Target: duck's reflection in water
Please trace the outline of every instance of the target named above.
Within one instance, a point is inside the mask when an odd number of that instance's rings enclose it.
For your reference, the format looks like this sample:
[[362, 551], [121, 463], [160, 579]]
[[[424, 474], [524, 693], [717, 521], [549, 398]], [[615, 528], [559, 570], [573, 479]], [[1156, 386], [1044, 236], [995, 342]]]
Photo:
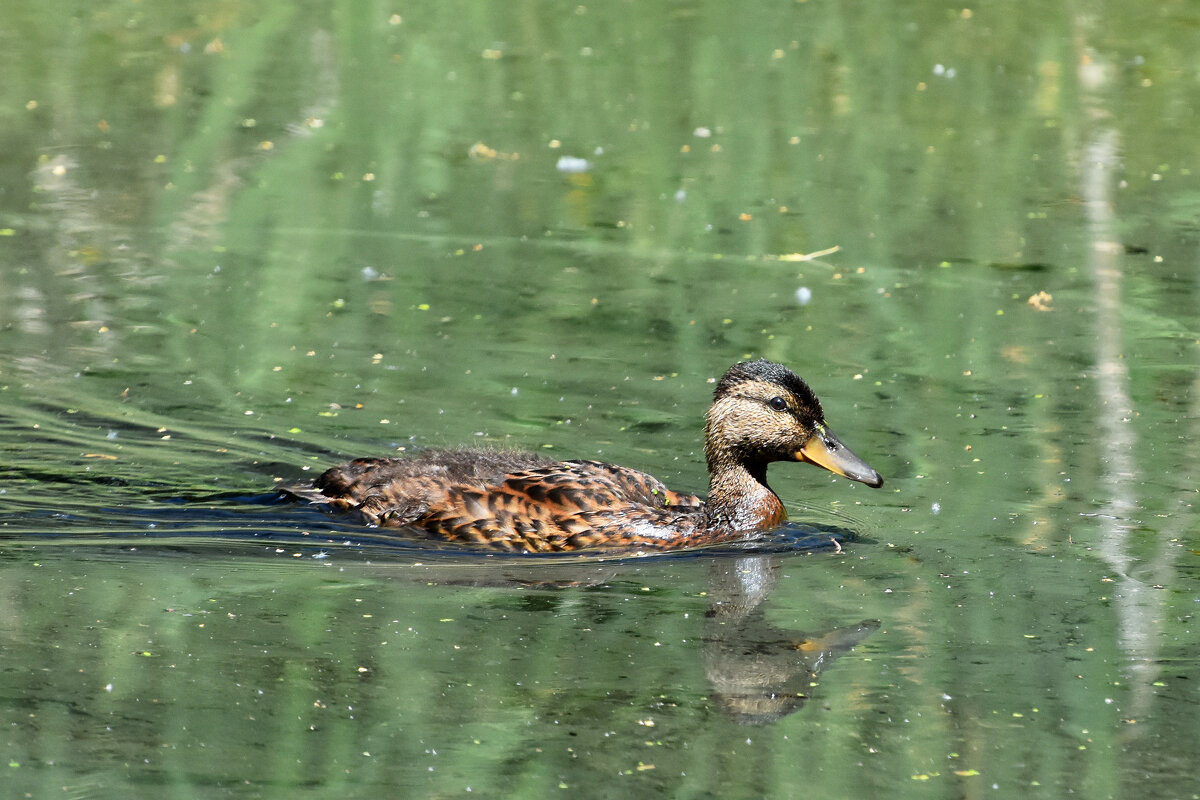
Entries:
[[[757, 725], [773, 722], [799, 710], [807, 702], [819, 675], [839, 657], [876, 631], [881, 624], [875, 620], [854, 621], [817, 631], [786, 630], [771, 624], [764, 615], [765, 602], [777, 583], [784, 559], [776, 555], [759, 553], [743, 555], [728, 554], [711, 557], [707, 587], [708, 606], [702, 628], [701, 654], [710, 695], [720, 711], [741, 724]], [[433, 582], [555, 591], [602, 586], [620, 581], [637, 568], [637, 561], [586, 564], [510, 564], [502, 571], [473, 570], [469, 576], [444, 574]]]
[[713, 560], [709, 593], [713, 601], [706, 614], [702, 652], [706, 675], [721, 711], [742, 724], [770, 723], [802, 708], [819, 673], [878, 628], [879, 621], [867, 620], [823, 631], [806, 633], [778, 628], [766, 620], [762, 605], [777, 581], [781, 566], [770, 554]]

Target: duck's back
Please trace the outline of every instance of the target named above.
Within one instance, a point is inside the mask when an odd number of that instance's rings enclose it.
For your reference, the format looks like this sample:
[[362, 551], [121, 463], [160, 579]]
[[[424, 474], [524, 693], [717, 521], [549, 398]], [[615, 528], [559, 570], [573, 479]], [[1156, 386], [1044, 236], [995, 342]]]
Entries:
[[360, 514], [366, 523], [386, 527], [414, 527], [440, 539], [483, 544], [508, 550], [553, 551], [598, 546], [681, 546], [703, 527], [702, 502], [697, 496], [677, 493], [645, 473], [597, 461], [552, 461], [531, 453], [478, 450], [433, 450], [409, 459], [358, 459], [328, 470], [316, 479], [311, 488], [288, 490], [291, 494]]
[[360, 502], [381, 486], [417, 482], [444, 482], [450, 484], [484, 484], [492, 482], [507, 474], [545, 467], [556, 462], [531, 453], [511, 451], [465, 450], [428, 450], [416, 456], [405, 458], [360, 458], [329, 469], [316, 479], [313, 486], [329, 498], [351, 500]]

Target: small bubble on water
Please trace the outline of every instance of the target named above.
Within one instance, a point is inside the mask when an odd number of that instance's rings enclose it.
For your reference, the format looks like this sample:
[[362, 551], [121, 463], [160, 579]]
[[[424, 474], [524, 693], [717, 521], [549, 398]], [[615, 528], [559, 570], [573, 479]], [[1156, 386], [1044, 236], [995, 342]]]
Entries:
[[590, 170], [592, 165], [587, 159], [565, 155], [558, 159], [556, 163], [556, 168], [560, 173], [569, 174], [575, 174], [584, 173]]

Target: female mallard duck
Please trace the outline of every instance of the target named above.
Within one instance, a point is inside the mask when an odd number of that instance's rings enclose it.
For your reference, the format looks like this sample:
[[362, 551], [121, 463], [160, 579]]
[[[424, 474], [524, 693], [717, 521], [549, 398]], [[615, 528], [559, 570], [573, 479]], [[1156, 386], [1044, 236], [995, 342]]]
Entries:
[[875, 488], [884, 482], [876, 471], [845, 447], [827, 426], [818, 398], [804, 381], [782, 365], [760, 360], [733, 365], [717, 384], [705, 426], [705, 451], [710, 478], [709, 499], [670, 491], [657, 479], [635, 470], [591, 460], [552, 461], [534, 454], [479, 450], [431, 450], [411, 458], [363, 458], [327, 470], [309, 486], [289, 488], [288, 494], [356, 513], [370, 526], [414, 528], [436, 539], [485, 545], [508, 551], [543, 552], [605, 547], [678, 548], [737, 538], [786, 520], [785, 506], [766, 483], [767, 465], [774, 461], [805, 461]]

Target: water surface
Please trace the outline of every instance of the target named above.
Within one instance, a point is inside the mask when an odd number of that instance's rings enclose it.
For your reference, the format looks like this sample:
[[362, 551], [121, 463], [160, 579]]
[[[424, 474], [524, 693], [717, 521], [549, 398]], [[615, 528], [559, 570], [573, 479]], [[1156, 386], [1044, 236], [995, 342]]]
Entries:
[[[1032, 4], [972, 9], [916, 3], [856, 8], [809, 3], [494, 4], [461, 2], [386, 8], [104, 3], [11, 7], [2, 31], [0, 189], [0, 766], [17, 796], [351, 797], [402, 796], [937, 797], [1194, 797], [1198, 733], [1196, 456], [1200, 194], [1196, 138], [1195, 11], [1185, 4], [1076, 11]], [[780, 360], [812, 382], [837, 433], [888, 480], [877, 492], [801, 465], [774, 465], [770, 479], [799, 527], [744, 547], [656, 557], [515, 559], [380, 539], [312, 510], [268, 502], [270, 490], [349, 457], [470, 443], [621, 462], [690, 492], [706, 486], [700, 429], [715, 377], [747, 356]]]

